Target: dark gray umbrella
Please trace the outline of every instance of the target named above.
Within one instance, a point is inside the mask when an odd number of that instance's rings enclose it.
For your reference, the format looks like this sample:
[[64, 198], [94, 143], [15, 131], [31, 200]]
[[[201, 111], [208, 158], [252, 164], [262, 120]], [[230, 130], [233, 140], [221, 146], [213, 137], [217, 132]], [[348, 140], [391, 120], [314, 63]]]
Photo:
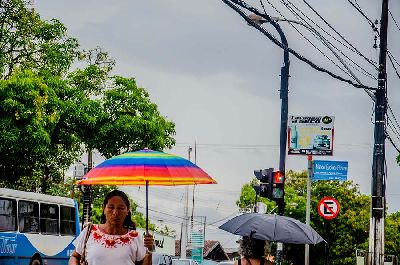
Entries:
[[218, 228], [234, 234], [244, 236], [250, 236], [257, 239], [286, 243], [301, 244], [316, 244], [325, 241], [312, 227], [292, 218], [283, 216], [259, 213], [248, 213], [237, 216], [223, 224]]

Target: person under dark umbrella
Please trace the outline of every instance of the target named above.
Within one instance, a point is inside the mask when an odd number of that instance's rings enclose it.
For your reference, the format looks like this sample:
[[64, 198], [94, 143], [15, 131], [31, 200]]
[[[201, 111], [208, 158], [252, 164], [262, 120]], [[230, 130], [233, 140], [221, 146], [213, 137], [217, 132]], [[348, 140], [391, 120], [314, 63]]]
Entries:
[[234, 265], [271, 265], [273, 264], [270, 260], [266, 259], [266, 255], [269, 251], [269, 245], [268, 241], [256, 239], [248, 236], [243, 236], [239, 241], [240, 246], [239, 250], [239, 254], [242, 255], [240, 259], [235, 261]]

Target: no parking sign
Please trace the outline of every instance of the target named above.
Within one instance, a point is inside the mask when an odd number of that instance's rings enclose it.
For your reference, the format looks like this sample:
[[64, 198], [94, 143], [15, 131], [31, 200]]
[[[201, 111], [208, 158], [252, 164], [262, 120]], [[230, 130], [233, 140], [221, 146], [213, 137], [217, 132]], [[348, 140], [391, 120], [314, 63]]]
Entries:
[[326, 197], [322, 199], [321, 199], [318, 204], [318, 211], [319, 215], [326, 219], [331, 219], [336, 218], [340, 210], [340, 206], [337, 200], [331, 197]]

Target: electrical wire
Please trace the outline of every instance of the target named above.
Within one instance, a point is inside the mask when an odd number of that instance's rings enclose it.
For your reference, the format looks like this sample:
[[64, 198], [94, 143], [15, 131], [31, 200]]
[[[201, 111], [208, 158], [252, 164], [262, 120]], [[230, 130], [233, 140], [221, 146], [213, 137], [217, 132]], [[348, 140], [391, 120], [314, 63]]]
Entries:
[[[361, 84], [356, 83], [350, 80], [337, 75], [326, 69], [317, 65], [311, 61], [290, 48], [285, 46], [267, 31], [261, 27], [256, 23], [249, 18], [247, 16], [242, 10], [235, 5], [236, 4], [256, 14], [257, 15], [261, 16], [269, 21], [271, 21], [270, 17], [263, 14], [256, 9], [248, 5], [244, 2], [240, 0], [223, 0], [224, 4], [225, 3], [233, 9], [247, 21], [251, 25], [257, 29], [270, 39], [273, 43], [285, 50], [286, 50], [291, 54], [300, 60], [306, 63], [316, 70], [327, 74], [334, 78], [347, 83], [357, 88], [361, 88], [365, 90], [375, 90], [375, 88], [371, 87]], [[230, 2], [236, 3], [234, 4]]]
[[388, 57], [390, 62], [391, 62], [392, 67], [393, 67], [398, 78], [400, 79], [400, 75], [394, 63], [393, 57], [390, 52], [389, 54], [388, 52]]
[[[356, 53], [367, 61], [377, 69], [376, 66], [376, 62], [373, 61], [365, 56], [353, 45], [349, 42], [348, 42], [346, 38], [345, 38], [320, 15], [306, 0], [303, 0], [303, 1], [319, 18], [331, 29], [339, 36], [348, 44], [353, 48]], [[374, 23], [362, 12], [362, 10], [356, 7], [355, 7], [370, 23], [374, 31], [378, 31], [377, 30]], [[349, 0], [348, 1], [354, 6], [352, 2]]]
[[389, 55], [391, 55], [394, 62], [399, 66], [400, 66], [400, 64], [399, 63], [389, 50], [387, 51]]
[[398, 29], [400, 30], [400, 28], [397, 22], [392, 14], [390, 10], [388, 11], [397, 28]]
[[[355, 4], [350, 0], [348, 0], [348, 2], [368, 21], [370, 25], [373, 29], [375, 31], [377, 31], [377, 29], [374, 22], [372, 22], [372, 20], [367, 17], [364, 12], [363, 12], [358, 4], [359, 3]], [[302, 0], [304, 1], [306, 0]]]
[[[320, 54], [321, 54], [331, 62], [343, 72], [348, 75], [354, 79], [354, 77], [347, 71], [341, 67], [330, 58], [312, 42], [311, 41], [310, 39], [303, 35], [300, 31], [291, 21], [287, 20], [287, 21], [296, 31], [299, 35], [300, 35], [317, 50], [318, 50]], [[274, 5], [273, 7], [272, 3], [268, 0], [267, 1], [280, 15], [281, 16], [286, 19], [286, 18]], [[314, 35], [314, 37], [318, 38], [318, 36], [312, 31], [308, 24], [302, 25], [305, 27]], [[324, 40], [320, 34], [319, 36], [322, 42], [326, 47], [327, 45], [328, 44], [324, 43]], [[262, 5], [265, 13], [267, 16], [267, 14], [265, 11], [264, 5]], [[283, 3], [285, 2], [280, 1]]]
[[[368, 77], [376, 80], [377, 79], [374, 75], [370, 73], [358, 64], [326, 38], [316, 29], [301, 16], [298, 12], [299, 12], [315, 25], [316, 25], [325, 33], [347, 48], [351, 50], [349, 47], [344, 44], [338, 40], [330, 34], [317, 24], [292, 3], [288, 0], [280, 0], [283, 5], [299, 20], [298, 24], [303, 26], [313, 34], [315, 38], [319, 39], [325, 47], [329, 49], [348, 71], [345, 71], [335, 63], [328, 57], [317, 48], [316, 48], [314, 44], [299, 31], [292, 21], [288, 20], [287, 21], [296, 31], [324, 56], [338, 67], [344, 72], [355, 80], [361, 83], [355, 75], [351, 71], [343, 60], [334, 50], [338, 51], [343, 56], [349, 61], [351, 62], [350, 66], [357, 71], [362, 74]], [[282, 16], [286, 19], [286, 17], [268, 0], [267, 0], [270, 5]], [[292, 8], [289, 4], [294, 7]], [[354, 52], [356, 50], [352, 50]]]
[[[323, 31], [323, 32], [348, 49], [353, 52], [360, 56], [373, 66], [377, 71], [376, 63], [362, 54], [359, 50], [340, 34], [339, 35], [349, 46], [346, 45], [331, 34], [325, 30], [320, 26], [312, 19], [303, 12], [295, 5], [289, 0], [280, 0], [286, 7], [290, 11], [299, 19], [305, 23], [316, 32], [318, 32], [311, 24], [306, 21], [307, 20], [302, 17], [306, 17], [308, 21], [309, 21]], [[324, 40], [330, 44], [333, 49], [335, 49], [339, 52], [348, 60], [352, 63], [352, 67], [359, 72], [371, 78], [376, 79], [376, 77], [370, 73], [358, 64], [348, 56], [341, 50], [330, 42], [330, 41], [322, 36], [323, 35], [319, 33]], [[325, 21], [322, 17], [316, 10], [311, 7], [314, 12], [321, 18]], [[335, 33], [338, 33], [338, 31], [334, 29]], [[289, 4], [292, 6], [290, 8]]]
[[[396, 117], [393, 112], [392, 108], [388, 105], [389, 112], [392, 116], [395, 121], [395, 122], [397, 126], [397, 128], [400, 128], [400, 126], [399, 122], [398, 122]], [[400, 132], [400, 129], [399, 130]]]

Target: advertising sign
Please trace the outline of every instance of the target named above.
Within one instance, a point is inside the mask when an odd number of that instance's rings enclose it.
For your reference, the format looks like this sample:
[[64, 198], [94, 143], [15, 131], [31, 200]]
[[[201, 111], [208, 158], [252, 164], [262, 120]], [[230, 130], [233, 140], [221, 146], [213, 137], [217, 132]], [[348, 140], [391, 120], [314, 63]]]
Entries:
[[315, 160], [313, 161], [314, 165], [313, 169], [314, 167], [313, 175], [311, 178], [312, 181], [327, 180], [332, 180], [347, 181], [348, 163], [347, 161], [331, 161], [319, 160]]
[[304, 155], [333, 155], [334, 116], [290, 116], [288, 123], [288, 154], [291, 155], [295, 154]]

